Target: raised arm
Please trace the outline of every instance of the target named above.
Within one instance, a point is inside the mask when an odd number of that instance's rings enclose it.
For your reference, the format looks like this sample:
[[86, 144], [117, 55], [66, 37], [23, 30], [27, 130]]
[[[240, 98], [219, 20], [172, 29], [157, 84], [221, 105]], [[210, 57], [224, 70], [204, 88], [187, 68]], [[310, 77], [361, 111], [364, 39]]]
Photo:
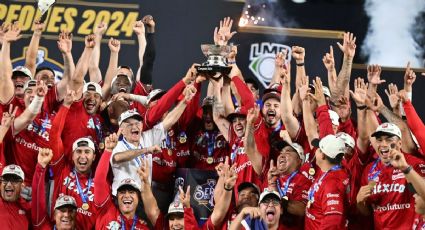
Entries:
[[76, 91], [77, 93], [78, 91], [77, 96], [81, 97], [82, 95], [82, 89], [84, 82], [84, 78], [88, 71], [91, 56], [92, 56], [94, 45], [95, 47], [95, 35], [92, 34], [85, 37], [85, 48], [76, 66], [75, 72], [71, 78], [70, 85], [70, 89]]
[[281, 52], [278, 53], [275, 58], [275, 67], [271, 82], [270, 82], [269, 86], [273, 85], [274, 84], [278, 84], [283, 74], [283, 72], [286, 72], [290, 79], [290, 63], [286, 62], [287, 52], [287, 50], [286, 49]]
[[63, 75], [62, 78], [56, 86], [57, 88], [58, 100], [60, 101], [64, 98], [67, 91], [67, 88], [75, 71], [75, 66], [72, 54], [72, 34], [65, 30], [60, 33], [57, 44], [60, 51], [62, 55], [64, 63]]
[[150, 15], [145, 15], [142, 20], [145, 26], [146, 34], [146, 48], [144, 53], [143, 62], [142, 68], [141, 68], [138, 80], [144, 84], [148, 85], [152, 85], [152, 81], [153, 77], [152, 75], [154, 62], [156, 57], [155, 33], [155, 22], [152, 16]]
[[140, 21], [136, 21], [133, 27], [133, 31], [136, 33], [139, 46], [138, 53], [139, 61], [139, 65], [138, 70], [136, 76], [136, 81], [140, 81], [140, 72], [143, 65], [144, 60], [144, 56], [147, 44], [146, 38], [145, 35], [145, 26], [142, 20], [138, 20]]
[[368, 89], [367, 94], [371, 96], [375, 94], [377, 92], [377, 88], [379, 84], [381, 84], [385, 82], [385, 80], [381, 80], [381, 66], [377, 65], [371, 65], [367, 66], [367, 75], [369, 86], [368, 84]]
[[367, 128], [369, 123], [367, 119], [367, 114], [372, 111], [368, 111], [365, 102], [367, 95], [367, 84], [364, 83], [364, 79], [360, 78], [356, 78], [354, 82], [354, 92], [350, 90], [350, 94], [354, 101], [356, 105], [357, 109], [357, 129], [358, 127], [357, 134], [357, 139], [356, 144], [359, 149], [361, 153], [366, 153], [369, 146], [370, 141], [371, 129]]
[[36, 61], [38, 52], [39, 45], [42, 34], [42, 32], [44, 29], [45, 25], [44, 23], [39, 21], [40, 20], [36, 20], [33, 24], [34, 31], [28, 48], [25, 57], [25, 67], [27, 67], [31, 72], [32, 76], [35, 76], [36, 69], [37, 65]]
[[296, 87], [299, 87], [301, 84], [301, 78], [306, 76], [305, 65], [305, 49], [302, 47], [297, 46], [293, 46], [292, 49], [292, 56], [296, 63], [296, 76], [295, 83]]
[[10, 54], [11, 43], [20, 39], [21, 35], [20, 34], [21, 30], [17, 22], [11, 25], [5, 25], [4, 28], [3, 42], [2, 45], [0, 63], [0, 102], [4, 104], [9, 102], [12, 98], [14, 96], [14, 92], [15, 88], [12, 79], [12, 64]]
[[[9, 111], [7, 112], [3, 112], [0, 127], [0, 144], [3, 143], [3, 140], [11, 125], [12, 124], [16, 114], [18, 107], [13, 108], [13, 106], [11, 103], [9, 106]], [[0, 157], [1, 159], [1, 155]]]
[[403, 103], [403, 107], [406, 115], [407, 123], [413, 134], [416, 138], [421, 149], [425, 149], [425, 125], [421, 119], [418, 115], [413, 105], [410, 100], [407, 99], [406, 96], [401, 96]]
[[394, 114], [400, 117], [402, 117], [402, 107], [401, 100], [398, 94], [398, 89], [396, 84], [391, 83], [388, 85], [388, 89], [389, 90], [385, 89], [385, 92], [388, 97], [389, 103], [390, 101], [390, 106]]
[[315, 100], [317, 104], [316, 113], [317, 122], [319, 126], [319, 138], [322, 138], [330, 134], [335, 135], [333, 128], [333, 125], [331, 121], [329, 111], [323, 91], [323, 86], [321, 81], [319, 77], [316, 77], [316, 79], [312, 81], [315, 88], [315, 93], [314, 95], [310, 94], [311, 97]]
[[[294, 115], [292, 103], [290, 93], [290, 80], [287, 74], [285, 73], [282, 78], [281, 81], [282, 88], [280, 105], [281, 113], [281, 118], [284, 125], [291, 139], [295, 139], [297, 135], [300, 128], [300, 125], [297, 119]], [[304, 79], [305, 82], [306, 77], [304, 76], [300, 79], [301, 83]], [[302, 85], [300, 82], [300, 86]]]
[[[38, 81], [36, 86], [34, 90], [36, 91], [36, 93], [30, 105], [25, 109], [23, 113], [14, 120], [13, 125], [13, 135], [17, 134], [27, 127], [36, 117], [40, 112], [43, 105], [44, 99], [44, 98], [47, 93], [48, 88], [47, 87], [43, 81]], [[31, 89], [26, 89], [28, 90], [24, 93], [30, 93]]]
[[178, 103], [176, 107], [169, 113], [167, 115], [162, 122], [163, 124], [164, 129], [167, 130], [171, 128], [179, 119], [180, 117], [183, 113], [188, 103], [192, 100], [195, 95], [197, 91], [195, 87], [192, 85], [187, 85], [183, 93], [184, 95], [184, 99]]
[[139, 156], [144, 154], [151, 153], [159, 152], [162, 150], [161, 149], [158, 145], [154, 145], [149, 147], [140, 149], [128, 150], [123, 152], [119, 152], [115, 153], [112, 157], [112, 163], [116, 164], [132, 160]]
[[313, 109], [311, 104], [314, 99], [310, 96], [308, 94], [309, 89], [308, 82], [308, 77], [306, 77], [302, 82], [302, 84], [300, 88], [299, 87], [300, 99], [302, 100], [303, 106], [303, 120], [306, 133], [308, 139], [308, 143], [311, 145], [312, 140], [313, 140], [319, 137], [318, 131], [317, 129], [317, 125], [313, 115]]
[[335, 67], [335, 63], [334, 56], [333, 48], [331, 45], [329, 53], [326, 53], [322, 60], [324, 65], [327, 70], [328, 82], [329, 88], [332, 94], [334, 93], [336, 89], [337, 75]]
[[344, 54], [343, 63], [336, 82], [336, 87], [334, 92], [332, 92], [332, 99], [337, 100], [343, 96], [348, 96], [349, 90], [349, 85], [352, 67], [356, 46], [355, 41], [356, 43], [356, 37], [352, 33], [346, 32], [348, 33], [344, 33], [343, 44], [337, 43], [339, 47]]
[[257, 120], [260, 113], [260, 110], [257, 104], [254, 108], [251, 108], [248, 112], [247, 117], [245, 134], [246, 142], [244, 142], [245, 151], [248, 157], [252, 164], [252, 166], [255, 171], [258, 175], [261, 175], [263, 170], [263, 158], [262, 154], [258, 151], [257, 146], [254, 135], [255, 129], [255, 121]]
[[94, 45], [92, 56], [91, 56], [89, 65], [88, 69], [90, 82], [95, 82], [100, 84], [102, 80], [102, 74], [99, 67], [100, 55], [101, 45], [103, 34], [106, 32], [107, 28], [107, 24], [104, 22], [102, 22], [96, 26], [95, 27], [93, 33], [95, 36], [95, 47]]
[[145, 158], [144, 158], [141, 165], [140, 169], [138, 169], [138, 173], [140, 178], [143, 183], [142, 184], [142, 188], [141, 195], [145, 212], [146, 212], [147, 217], [153, 225], [155, 225], [157, 221], [158, 217], [160, 213], [160, 210], [157, 204], [157, 202], [152, 192], [151, 185], [149, 181], [150, 175], [150, 168], [149, 161]]
[[108, 46], [110, 50], [110, 56], [109, 63], [105, 77], [104, 83], [102, 87], [102, 91], [103, 99], [106, 100], [110, 97], [111, 88], [112, 80], [116, 75], [118, 71], [118, 65], [120, 46], [120, 41], [113, 38], [110, 38], [109, 43], [108, 41]]
[[214, 86], [213, 87], [213, 93], [215, 100], [214, 99], [213, 110], [213, 119], [214, 121], [221, 133], [228, 142], [230, 141], [229, 133], [230, 123], [225, 117], [225, 109], [222, 100], [221, 90], [220, 90], [223, 83], [223, 79], [222, 78], [217, 81], [213, 80], [210, 80], [210, 85]]

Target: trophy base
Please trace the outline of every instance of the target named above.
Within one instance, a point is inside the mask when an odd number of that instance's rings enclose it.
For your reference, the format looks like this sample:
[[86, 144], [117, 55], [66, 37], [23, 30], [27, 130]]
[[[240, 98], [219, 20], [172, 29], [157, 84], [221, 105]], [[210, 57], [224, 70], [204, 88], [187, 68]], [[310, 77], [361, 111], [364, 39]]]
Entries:
[[218, 72], [222, 73], [224, 75], [228, 75], [230, 72], [232, 67], [230, 66], [197, 66], [196, 68], [198, 73], [205, 74], [209, 76], [213, 76]]

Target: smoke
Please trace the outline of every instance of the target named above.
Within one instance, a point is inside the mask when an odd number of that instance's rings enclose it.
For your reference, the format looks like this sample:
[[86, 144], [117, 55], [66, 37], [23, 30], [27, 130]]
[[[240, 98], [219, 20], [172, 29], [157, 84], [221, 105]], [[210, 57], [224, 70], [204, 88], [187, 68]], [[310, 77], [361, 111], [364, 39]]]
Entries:
[[424, 51], [417, 42], [424, 38], [421, 29], [424, 24], [421, 15], [425, 10], [425, 0], [365, 0], [365, 9], [370, 20], [369, 28], [362, 49], [362, 54], [368, 58], [368, 63], [373, 63], [388, 66], [403, 66], [410, 60], [413, 67], [424, 67], [424, 61], [423, 57]]

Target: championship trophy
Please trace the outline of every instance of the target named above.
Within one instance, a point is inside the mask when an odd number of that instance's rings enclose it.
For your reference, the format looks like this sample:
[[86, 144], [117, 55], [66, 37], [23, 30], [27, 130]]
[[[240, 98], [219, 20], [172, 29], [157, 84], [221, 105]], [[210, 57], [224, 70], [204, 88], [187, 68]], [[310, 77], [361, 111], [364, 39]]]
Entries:
[[40, 22], [44, 22], [47, 17], [47, 11], [52, 7], [55, 2], [55, 0], [38, 0], [38, 5], [37, 3], [38, 8], [40, 11], [42, 16], [41, 17]]
[[220, 73], [223, 75], [229, 75], [231, 68], [227, 63], [226, 59], [232, 50], [232, 46], [228, 45], [201, 44], [201, 49], [203, 53], [207, 58], [207, 61], [196, 67], [198, 73], [204, 74], [210, 77], [217, 76], [216, 73]]

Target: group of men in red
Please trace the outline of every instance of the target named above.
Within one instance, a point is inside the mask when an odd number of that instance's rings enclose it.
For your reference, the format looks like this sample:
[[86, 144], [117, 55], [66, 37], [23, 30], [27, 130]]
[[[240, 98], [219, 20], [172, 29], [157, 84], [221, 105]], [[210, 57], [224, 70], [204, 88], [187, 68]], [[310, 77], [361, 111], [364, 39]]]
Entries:
[[[343, 43], [338, 45], [344, 56], [341, 70], [337, 75], [332, 47], [322, 60], [328, 74], [328, 88], [318, 76], [310, 81], [305, 68], [305, 48], [296, 46], [276, 54], [274, 73], [270, 84], [260, 99], [258, 88], [254, 82], [244, 78], [236, 63], [237, 50], [234, 46], [226, 60], [232, 68], [228, 75], [197, 73], [195, 64], [191, 66], [183, 78], [168, 90], [152, 89], [152, 68], [155, 57], [155, 22], [150, 15], [134, 23], [133, 30], [137, 36], [140, 65], [135, 75], [130, 66], [118, 66], [120, 42], [112, 38], [108, 42], [111, 57], [104, 77], [99, 68], [101, 40], [108, 26], [101, 22], [85, 40], [85, 48], [76, 65], [72, 54], [72, 34], [63, 30], [58, 37], [58, 48], [63, 57], [64, 70], [60, 79], [54, 70], [36, 63], [37, 52], [44, 27], [43, 22], [35, 21], [34, 32], [25, 55], [25, 66], [11, 67], [11, 45], [21, 37], [19, 23], [3, 24], [0, 29], [0, 100], [1, 104], [0, 147], [0, 221], [5, 229], [274, 229], [425, 229], [425, 199], [424, 125], [412, 105], [412, 86], [417, 77], [408, 64], [405, 74], [403, 90], [398, 91], [397, 86], [390, 84], [387, 91], [391, 109], [384, 105], [376, 90], [382, 82], [380, 65], [370, 65], [367, 70], [367, 82], [362, 77], [355, 80], [351, 91], [349, 86], [352, 64], [356, 49], [356, 38], [350, 33], [345, 33]], [[177, 194], [173, 194], [175, 175], [177, 168], [193, 168], [217, 171], [218, 178], [214, 191], [214, 209], [206, 222], [199, 226], [190, 203], [193, 189], [179, 187]], [[226, 45], [235, 33], [231, 31], [233, 20], [224, 18], [214, 32], [215, 45]], [[207, 96], [201, 102], [201, 84], [208, 84]], [[295, 81], [291, 74], [291, 58], [295, 63]], [[83, 81], [88, 73], [89, 82]], [[356, 118], [351, 112], [356, 109]], [[378, 116], [388, 121], [383, 123]]]

